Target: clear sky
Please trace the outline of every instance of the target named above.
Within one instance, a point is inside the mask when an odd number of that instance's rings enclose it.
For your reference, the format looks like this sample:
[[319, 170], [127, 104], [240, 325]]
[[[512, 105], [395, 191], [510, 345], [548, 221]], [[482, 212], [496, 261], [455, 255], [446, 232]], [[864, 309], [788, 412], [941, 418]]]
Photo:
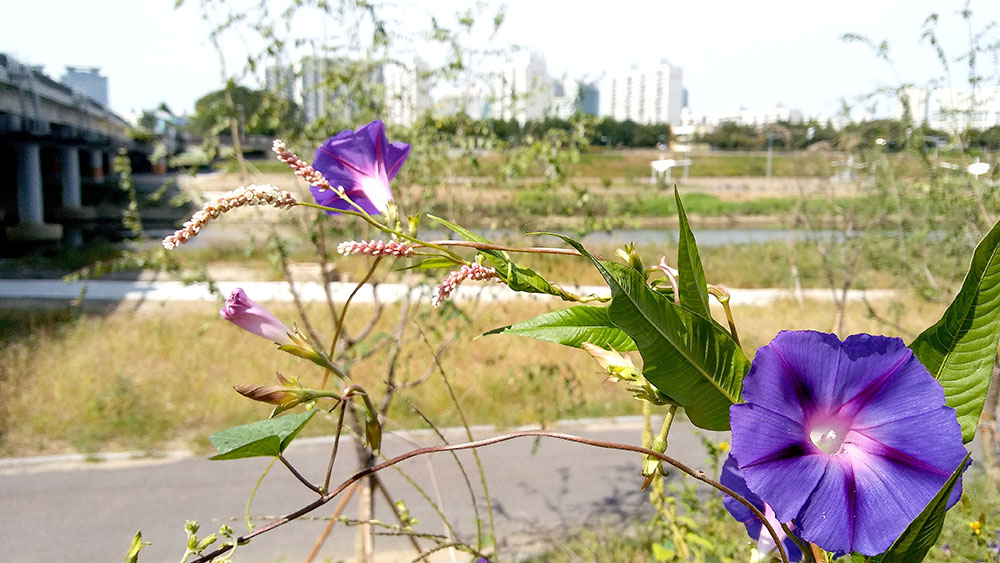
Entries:
[[[745, 0], [570, 2], [551, 0], [507, 0], [506, 20], [494, 45], [518, 44], [544, 54], [550, 74], [597, 77], [607, 70], [664, 58], [682, 67], [692, 109], [697, 114], [717, 115], [741, 106], [760, 107], [779, 102], [810, 114], [832, 114], [843, 97], [851, 98], [900, 81], [923, 82], [940, 74], [940, 67], [930, 46], [920, 40], [922, 23], [930, 12], [941, 13], [938, 29], [942, 44], [954, 59], [969, 45], [969, 33], [958, 14], [966, 0], [840, 0], [836, 2], [777, 0], [751, 2]], [[8, 52], [27, 62], [41, 65], [57, 80], [67, 65], [98, 66], [109, 79], [111, 107], [118, 112], [154, 107], [164, 100], [175, 111], [192, 111], [194, 99], [222, 85], [219, 58], [207, 39], [209, 26], [200, 17], [201, 0], [188, 0], [177, 10], [172, 0], [33, 0], [25, 2], [6, 1], [0, 9], [0, 52]], [[431, 15], [450, 22], [456, 8], [474, 4], [457, 0], [398, 0], [401, 7], [388, 11], [390, 30], [409, 36], [429, 27]], [[331, 17], [297, 19], [291, 31], [296, 38], [341, 36], [350, 24]], [[899, 77], [865, 46], [844, 43], [839, 37], [846, 32], [865, 34], [877, 42], [888, 39]], [[977, 31], [991, 21], [1000, 21], [1000, 0], [971, 0]], [[230, 73], [239, 67], [249, 44], [245, 38], [232, 36], [224, 45]], [[955, 63], [956, 85], [963, 79], [961, 64]], [[981, 66], [997, 68], [998, 62], [986, 58]], [[413, 45], [405, 38], [396, 43], [402, 47]]]

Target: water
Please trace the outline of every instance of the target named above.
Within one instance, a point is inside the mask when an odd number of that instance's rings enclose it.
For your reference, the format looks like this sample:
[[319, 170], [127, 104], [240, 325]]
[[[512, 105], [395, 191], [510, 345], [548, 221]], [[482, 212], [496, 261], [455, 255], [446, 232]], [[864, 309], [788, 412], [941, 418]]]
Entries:
[[[742, 228], [740, 229], [695, 229], [694, 233], [699, 247], [715, 247], [736, 244], [753, 244], [777, 241], [790, 241], [798, 238], [841, 237], [840, 233], [833, 231], [820, 231], [812, 233], [790, 229], [754, 229]], [[584, 236], [581, 240], [584, 244], [624, 244], [630, 242], [635, 242], [643, 246], [662, 244], [675, 244], [678, 239], [677, 228], [663, 228], [661, 229], [618, 229], [610, 232], [604, 231], [595, 231]], [[546, 235], [526, 237], [520, 232], [514, 229], [488, 229], [475, 232], [492, 241], [516, 242], [523, 245], [528, 241], [535, 245], [544, 245], [551, 244], [555, 239]], [[421, 232], [421, 236], [426, 240], [460, 238], [449, 230], [428, 229]]]

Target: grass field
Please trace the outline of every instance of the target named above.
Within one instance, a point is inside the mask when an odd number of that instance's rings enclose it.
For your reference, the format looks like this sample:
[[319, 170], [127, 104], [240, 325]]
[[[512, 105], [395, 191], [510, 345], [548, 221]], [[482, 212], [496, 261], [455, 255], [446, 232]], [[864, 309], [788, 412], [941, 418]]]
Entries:
[[[318, 386], [318, 368], [274, 349], [272, 345], [219, 319], [216, 304], [206, 303], [107, 313], [72, 311], [4, 311], [0, 318], [0, 398], [3, 402], [1, 455], [23, 455], [47, 452], [174, 446], [204, 446], [206, 436], [227, 426], [266, 417], [270, 409], [237, 396], [231, 386], [242, 383], [270, 384], [276, 371], [301, 377], [304, 383]], [[414, 309], [396, 373], [400, 381], [428, 377], [428, 381], [405, 394], [440, 425], [460, 423], [420, 332], [435, 346], [458, 330], [457, 342], [441, 360], [466, 411], [476, 423], [514, 425], [577, 417], [638, 413], [640, 407], [624, 390], [604, 381], [595, 364], [582, 352], [518, 337], [498, 336], [471, 339], [483, 331], [537, 315], [550, 307], [544, 303], [520, 302], [516, 305], [486, 306], [445, 316], [426, 306]], [[750, 353], [784, 327], [829, 330], [833, 316], [829, 305], [784, 303], [770, 308], [740, 308], [735, 313], [745, 348]], [[352, 376], [379, 396], [390, 349], [382, 349], [351, 367]], [[940, 308], [908, 302], [904, 328], [915, 331], [935, 320]], [[886, 331], [859, 306], [849, 308], [848, 331]], [[390, 428], [421, 426], [420, 418], [401, 402], [390, 413]], [[376, 346], [398, 322], [396, 307], [388, 307], [370, 346]], [[366, 309], [358, 305], [349, 327], [367, 323]], [[296, 317], [289, 307], [274, 305], [275, 314], [291, 323]], [[329, 323], [316, 323], [319, 332], [331, 335]], [[332, 430], [316, 424], [310, 431], [322, 433]]]

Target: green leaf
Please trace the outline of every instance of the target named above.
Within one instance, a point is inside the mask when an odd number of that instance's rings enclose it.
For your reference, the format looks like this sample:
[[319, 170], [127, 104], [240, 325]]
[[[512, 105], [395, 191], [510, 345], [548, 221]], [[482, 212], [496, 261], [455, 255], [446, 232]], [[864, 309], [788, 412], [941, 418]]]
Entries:
[[681, 305], [707, 318], [711, 318], [706, 278], [694, 236], [689, 224], [678, 190], [675, 185], [674, 190], [679, 222], [678, 261], [678, 292]]
[[[541, 276], [529, 268], [514, 263], [506, 252], [489, 249], [479, 249], [478, 251], [485, 256], [505, 284], [515, 291], [530, 293], [546, 294], [557, 296], [567, 301], [576, 301], [560, 288], [552, 285]], [[465, 228], [441, 218], [428, 214], [428, 217], [458, 234], [467, 240], [487, 244], [492, 244], [489, 240]]]
[[612, 303], [608, 309], [610, 320], [633, 339], [643, 359], [643, 375], [660, 391], [684, 407], [693, 425], [710, 430], [729, 430], [729, 405], [741, 401], [742, 380], [749, 369], [749, 362], [731, 336], [716, 323], [671, 301], [648, 287], [641, 274], [620, 264], [596, 260], [578, 241], [556, 234], [591, 260], [605, 279], [612, 291]]
[[969, 271], [960, 290], [939, 321], [919, 335], [910, 345], [916, 357], [942, 385], [948, 406], [955, 408], [963, 433], [963, 440], [967, 443], [974, 438], [990, 381], [1000, 336], [1000, 222], [998, 222], [981, 241], [975, 250]]
[[627, 351], [636, 350], [635, 344], [630, 337], [612, 323], [606, 307], [588, 306], [576, 306], [543, 314], [532, 319], [488, 331], [483, 335], [500, 334], [511, 334], [578, 348], [586, 341], [605, 349], [612, 349], [618, 351]]
[[395, 270], [401, 271], [417, 269], [421, 270], [430, 269], [451, 268], [457, 266], [456, 262], [449, 258], [441, 256], [431, 256], [413, 265], [398, 268]]
[[225, 429], [210, 436], [210, 441], [219, 453], [209, 459], [214, 460], [225, 460], [264, 456], [271, 457], [281, 454], [298, 434], [318, 411], [314, 409], [304, 413], [287, 415], [276, 418], [262, 420]]
[[971, 454], [969, 453], [937, 494], [885, 553], [874, 557], [870, 559], [871, 563], [906, 563], [916, 561], [922, 561], [927, 553], [937, 540], [942, 530], [948, 501], [952, 491], [966, 467]]
[[137, 531], [133, 539], [123, 563], [137, 563], [138, 559], [139, 553], [144, 547], [151, 545], [150, 543], [142, 541], [141, 531]]

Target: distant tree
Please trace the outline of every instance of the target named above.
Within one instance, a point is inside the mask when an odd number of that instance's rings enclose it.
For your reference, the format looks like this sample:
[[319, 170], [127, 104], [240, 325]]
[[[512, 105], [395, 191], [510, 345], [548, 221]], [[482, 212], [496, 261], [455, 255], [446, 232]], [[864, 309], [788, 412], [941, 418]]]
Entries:
[[[238, 117], [245, 133], [249, 135], [277, 136], [300, 131], [302, 127], [300, 118], [301, 112], [296, 104], [265, 90], [257, 90], [235, 85], [231, 89], [234, 104], [239, 113]], [[228, 127], [231, 116], [231, 111], [225, 99], [225, 90], [218, 90], [205, 95], [195, 102], [195, 113], [190, 122], [190, 126], [194, 133], [205, 136], [217, 135]]]

